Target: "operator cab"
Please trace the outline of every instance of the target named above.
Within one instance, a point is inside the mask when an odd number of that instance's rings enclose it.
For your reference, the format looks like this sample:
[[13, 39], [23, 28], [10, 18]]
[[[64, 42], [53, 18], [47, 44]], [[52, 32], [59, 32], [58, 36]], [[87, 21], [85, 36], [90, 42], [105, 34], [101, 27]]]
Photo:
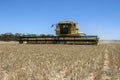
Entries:
[[58, 25], [60, 26], [60, 34], [70, 34], [71, 28], [71, 24], [62, 24]]
[[56, 30], [56, 35], [59, 36], [78, 36], [78, 25], [77, 27], [76, 23], [72, 22], [60, 22], [56, 25], [56, 29], [55, 32]]

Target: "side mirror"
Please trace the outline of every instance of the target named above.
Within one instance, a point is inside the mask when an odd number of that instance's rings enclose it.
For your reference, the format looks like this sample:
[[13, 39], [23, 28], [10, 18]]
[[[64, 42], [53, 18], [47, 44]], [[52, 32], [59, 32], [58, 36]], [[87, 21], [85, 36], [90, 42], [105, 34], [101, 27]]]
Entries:
[[53, 24], [52, 23], [51, 28], [55, 26], [57, 24]]

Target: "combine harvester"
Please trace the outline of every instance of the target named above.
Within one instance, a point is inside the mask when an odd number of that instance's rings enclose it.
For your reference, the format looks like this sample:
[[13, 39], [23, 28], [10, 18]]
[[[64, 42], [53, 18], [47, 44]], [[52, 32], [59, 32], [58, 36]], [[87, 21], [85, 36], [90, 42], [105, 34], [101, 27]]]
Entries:
[[67, 22], [60, 22], [57, 24], [56, 25], [56, 30], [55, 28], [56, 34], [58, 36], [45, 36], [31, 37], [22, 37], [19, 39], [19, 43], [22, 44], [71, 44], [86, 45], [97, 45], [99, 41], [99, 40], [98, 36], [90, 36], [83, 34], [85, 33], [80, 33], [79, 34], [78, 29], [79, 31], [77, 23], [71, 22], [65, 21]]

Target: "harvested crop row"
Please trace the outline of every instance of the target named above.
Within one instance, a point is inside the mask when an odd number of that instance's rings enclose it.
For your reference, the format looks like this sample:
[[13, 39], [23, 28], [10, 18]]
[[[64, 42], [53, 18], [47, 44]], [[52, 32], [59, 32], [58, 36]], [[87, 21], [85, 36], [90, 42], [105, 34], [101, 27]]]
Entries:
[[45, 44], [39, 45], [31, 45], [33, 44], [26, 45], [14, 43], [0, 43], [0, 80], [56, 80], [60, 79], [77, 80], [100, 80], [102, 76], [102, 71], [104, 64], [104, 60], [105, 52], [106, 48], [109, 52], [108, 54], [110, 59], [110, 63], [109, 65], [112, 71], [111, 76], [112, 76], [112, 80], [117, 79], [119, 79], [119, 72], [116, 72], [119, 70], [120, 66], [120, 47], [119, 49], [120, 44], [102, 44], [98, 46], [90, 45], [49, 45]]

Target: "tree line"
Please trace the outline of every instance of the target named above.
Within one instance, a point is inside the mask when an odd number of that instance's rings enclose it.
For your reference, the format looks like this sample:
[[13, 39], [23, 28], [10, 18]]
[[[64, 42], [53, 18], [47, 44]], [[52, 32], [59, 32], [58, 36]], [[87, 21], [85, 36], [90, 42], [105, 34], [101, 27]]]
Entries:
[[3, 33], [5, 34], [0, 34], [0, 41], [17, 41], [21, 38], [19, 37], [36, 37], [40, 36], [38, 37], [49, 36], [54, 36], [50, 34], [47, 35], [43, 34], [29, 34], [15, 33], [16, 34], [10, 33]]

